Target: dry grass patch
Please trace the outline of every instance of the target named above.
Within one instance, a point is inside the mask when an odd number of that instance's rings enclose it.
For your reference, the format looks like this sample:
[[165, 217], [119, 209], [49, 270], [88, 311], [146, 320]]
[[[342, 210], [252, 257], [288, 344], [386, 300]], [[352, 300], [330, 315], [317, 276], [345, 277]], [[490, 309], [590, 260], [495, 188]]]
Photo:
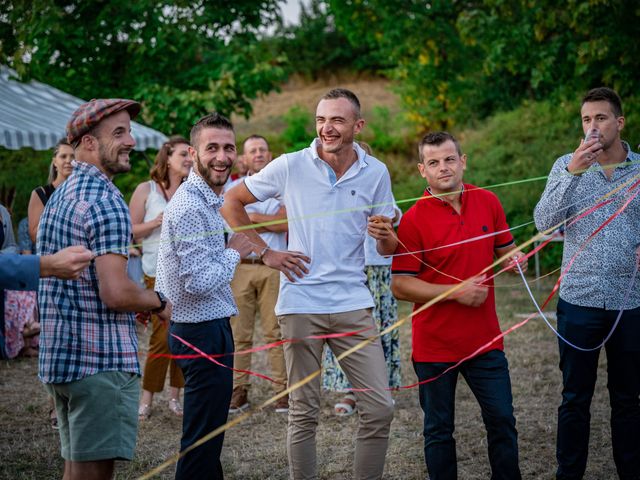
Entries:
[[[555, 437], [557, 409], [560, 399], [560, 377], [556, 339], [539, 318], [533, 320], [506, 338], [506, 350], [510, 364], [523, 475], [526, 479], [552, 479], [555, 471]], [[0, 479], [60, 479], [62, 470], [57, 433], [50, 428], [47, 418], [47, 404], [45, 392], [37, 378], [37, 361], [31, 358], [0, 363], [0, 471]], [[285, 447], [286, 417], [270, 410], [257, 413], [227, 432], [222, 458], [227, 479], [286, 479], [288, 473]], [[384, 477], [388, 480], [425, 479], [422, 440], [422, 413], [419, 407], [416, 389], [395, 392], [396, 408]], [[116, 478], [123, 479], [136, 478], [158, 465], [177, 452], [181, 426], [179, 419], [171, 415], [167, 408], [168, 397], [163, 394], [155, 399], [153, 416], [140, 426], [135, 461], [127, 463], [119, 462]], [[320, 479], [350, 479], [357, 417], [339, 419], [332, 414], [332, 407], [339, 396], [325, 393], [318, 432], [318, 463]], [[477, 403], [461, 378], [456, 405], [459, 478], [467, 480], [490, 478], [486, 449], [486, 438]], [[611, 451], [605, 365], [602, 354], [600, 374], [592, 409], [591, 447], [586, 479], [616, 478]], [[516, 314], [534, 311], [522, 287], [505, 286], [496, 290], [500, 316], [504, 329], [520, 321]], [[401, 327], [404, 383], [416, 381], [410, 362], [410, 322]], [[270, 397], [273, 391], [264, 381], [257, 379], [250, 393], [250, 400], [254, 406]], [[266, 355], [262, 353], [254, 356], [254, 371], [268, 372]], [[517, 285], [516, 277], [498, 277], [498, 285]], [[148, 341], [148, 332], [141, 332], [141, 360]], [[173, 466], [156, 478], [173, 479]], [[409, 305], [402, 303], [401, 314], [409, 313]], [[551, 285], [546, 283], [539, 296], [549, 291]]]
[[249, 120], [234, 114], [232, 118], [239, 140], [254, 133], [270, 136], [280, 132], [286, 127], [283, 117], [288, 111], [297, 106], [309, 111], [309, 122], [313, 122], [313, 113], [320, 98], [331, 89], [339, 87], [350, 89], [358, 96], [362, 105], [364, 118], [370, 118], [374, 107], [386, 107], [393, 116], [400, 111], [400, 103], [399, 98], [391, 89], [391, 84], [388, 80], [380, 78], [355, 78], [351, 76], [346, 78], [334, 77], [310, 83], [300, 78], [294, 78], [282, 86], [280, 92], [272, 92], [252, 102], [253, 112]]

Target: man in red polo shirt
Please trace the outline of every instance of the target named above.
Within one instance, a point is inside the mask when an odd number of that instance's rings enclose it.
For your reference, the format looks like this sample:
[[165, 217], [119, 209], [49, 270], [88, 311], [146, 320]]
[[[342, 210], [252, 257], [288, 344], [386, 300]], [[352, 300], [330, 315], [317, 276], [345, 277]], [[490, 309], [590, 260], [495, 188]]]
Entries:
[[457, 362], [481, 348], [478, 354], [434, 381], [419, 386], [420, 403], [424, 413], [425, 460], [431, 480], [457, 479], [455, 439], [453, 438], [456, 382], [460, 372], [480, 404], [487, 433], [492, 479], [519, 479], [517, 436], [513, 411], [510, 378], [502, 340], [490, 341], [501, 333], [495, 308], [493, 282], [480, 272], [493, 263], [495, 257], [514, 251], [503, 266], [516, 268], [516, 264], [524, 255], [516, 249], [499, 199], [491, 192], [463, 183], [466, 160], [456, 139], [447, 132], [435, 132], [426, 135], [419, 144], [420, 162], [417, 167], [428, 185], [425, 195], [403, 216], [398, 230], [399, 246], [392, 267], [392, 290], [397, 299], [415, 302], [414, 310], [465, 280], [470, 279], [469, 283], [445, 299], [413, 316], [412, 355], [415, 370], [420, 381], [435, 377]]

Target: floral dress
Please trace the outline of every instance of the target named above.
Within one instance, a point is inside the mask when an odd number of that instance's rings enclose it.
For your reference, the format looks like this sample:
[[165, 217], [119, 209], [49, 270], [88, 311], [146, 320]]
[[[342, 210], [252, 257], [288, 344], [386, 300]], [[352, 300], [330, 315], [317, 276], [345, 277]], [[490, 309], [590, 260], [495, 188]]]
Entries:
[[39, 336], [37, 335], [26, 340], [23, 337], [23, 331], [26, 326], [34, 323], [37, 319], [37, 307], [36, 292], [30, 291], [19, 291], [5, 290], [5, 353], [7, 358], [15, 358], [24, 347], [28, 347], [37, 348]]
[[[364, 268], [367, 276], [367, 285], [373, 297], [375, 304], [372, 313], [379, 332], [397, 322], [397, 302], [390, 289], [391, 275], [391, 267], [386, 265], [369, 265]], [[401, 369], [399, 334], [399, 329], [395, 329], [380, 337], [387, 366], [389, 381], [389, 387], [396, 388], [401, 385]], [[351, 386], [330, 348], [324, 350], [322, 387], [326, 390], [343, 392], [349, 390]]]

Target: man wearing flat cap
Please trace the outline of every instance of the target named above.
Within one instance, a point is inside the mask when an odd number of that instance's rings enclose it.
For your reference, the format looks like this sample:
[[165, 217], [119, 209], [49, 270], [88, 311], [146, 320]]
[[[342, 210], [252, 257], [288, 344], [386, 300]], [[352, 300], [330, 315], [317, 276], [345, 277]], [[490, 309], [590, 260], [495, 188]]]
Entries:
[[98, 99], [82, 104], [72, 115], [67, 125], [67, 139], [75, 148], [74, 172], [54, 193], [44, 209], [37, 234], [38, 254], [50, 254], [70, 245], [81, 245], [92, 251], [96, 258], [77, 280], [43, 279], [40, 284], [39, 297], [41, 320], [39, 376], [55, 400], [61, 443], [61, 454], [65, 461], [64, 480], [112, 478], [115, 459], [132, 459], [135, 447], [140, 371], [138, 361], [134, 311], [151, 311], [168, 320], [172, 308], [161, 294], [141, 288], [126, 275], [127, 255], [132, 233], [129, 211], [121, 193], [112, 182], [114, 175], [131, 170], [129, 155], [136, 143], [130, 133], [131, 121], [141, 110], [136, 101], [119, 99]]

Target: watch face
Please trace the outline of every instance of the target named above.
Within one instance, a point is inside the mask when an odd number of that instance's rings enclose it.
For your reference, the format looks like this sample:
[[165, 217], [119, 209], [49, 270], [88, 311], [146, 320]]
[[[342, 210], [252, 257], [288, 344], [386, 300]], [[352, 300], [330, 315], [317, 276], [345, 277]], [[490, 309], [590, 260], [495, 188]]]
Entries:
[[161, 312], [166, 306], [167, 300], [165, 296], [160, 292], [159, 291], [155, 291], [155, 292], [159, 299], [161, 303], [161, 305], [157, 308], [152, 311], [154, 312]]

